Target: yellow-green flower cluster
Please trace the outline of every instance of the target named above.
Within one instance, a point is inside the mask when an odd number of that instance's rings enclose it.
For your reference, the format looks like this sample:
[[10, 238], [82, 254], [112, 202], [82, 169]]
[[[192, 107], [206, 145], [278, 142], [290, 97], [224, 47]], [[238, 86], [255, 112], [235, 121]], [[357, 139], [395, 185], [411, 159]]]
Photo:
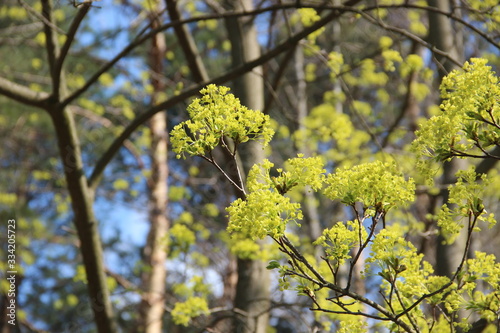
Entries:
[[269, 116], [241, 105], [239, 100], [234, 95], [229, 93], [229, 88], [212, 84], [201, 90], [202, 97], [194, 100], [187, 109], [191, 119], [175, 126], [171, 133], [172, 150], [177, 153], [177, 157], [185, 157], [185, 154], [202, 156], [211, 151], [220, 144], [223, 137], [231, 138], [237, 144], [253, 140], [262, 140], [264, 147], [268, 144], [274, 133], [271, 127]]
[[[360, 246], [359, 241], [360, 227], [358, 222], [354, 221], [349, 221], [345, 224], [342, 222], [337, 222], [332, 228], [324, 230], [322, 235], [314, 243], [314, 245], [321, 245], [323, 248], [328, 259], [336, 262], [339, 266], [344, 264], [346, 259], [351, 258], [351, 250], [356, 246]], [[362, 227], [362, 239], [366, 239], [366, 230]]]
[[[318, 151], [320, 143], [332, 141], [334, 149], [331, 149], [323, 155], [329, 160], [338, 161], [344, 161], [347, 156], [352, 156], [352, 154], [358, 154], [363, 151], [363, 147], [371, 138], [365, 131], [357, 130], [348, 115], [336, 112], [333, 101], [321, 104], [313, 108], [305, 120], [305, 128], [299, 130], [294, 133], [294, 140], [299, 147], [306, 147], [313, 151]], [[355, 106], [358, 112], [364, 112], [359, 101], [355, 101]]]
[[262, 239], [268, 235], [272, 237], [277, 238], [283, 235], [288, 222], [302, 219], [302, 214], [299, 203], [292, 203], [290, 199], [273, 190], [267, 189], [261, 189], [247, 195], [246, 200], [238, 199], [231, 204], [227, 209], [229, 216], [228, 232], [237, 231], [252, 239]]
[[201, 297], [190, 297], [184, 302], [177, 302], [171, 312], [172, 317], [175, 324], [179, 325], [188, 326], [191, 319], [197, 317], [201, 315], [207, 315], [210, 313], [206, 299]]
[[245, 200], [239, 199], [233, 202], [227, 209], [230, 221], [228, 231], [237, 231], [253, 239], [263, 239], [267, 234], [275, 238], [283, 235], [288, 222], [302, 219], [302, 214], [299, 203], [292, 203], [290, 199], [283, 195], [296, 186], [309, 186], [315, 190], [319, 190], [322, 186], [324, 179], [323, 160], [319, 157], [304, 158], [300, 153], [297, 158], [287, 160], [283, 169], [277, 169], [278, 177], [270, 177], [270, 170], [275, 165], [266, 159], [261, 163], [253, 166], [248, 175], [247, 186], [249, 193]]
[[364, 207], [373, 209], [377, 212], [387, 212], [391, 207], [404, 204], [411, 202], [414, 198], [415, 185], [412, 179], [406, 180], [397, 169], [395, 163], [384, 163], [377, 161], [375, 162], [362, 164], [351, 168], [343, 168], [328, 176], [326, 180], [327, 187], [324, 191], [325, 195], [332, 200], [339, 199], [346, 205], [352, 205], [357, 202], [363, 203]]
[[304, 186], [307, 185], [315, 190], [319, 190], [323, 185], [325, 169], [323, 169], [324, 164], [322, 158], [318, 156], [316, 157], [304, 158], [302, 154], [298, 154], [298, 158], [292, 158], [287, 160], [284, 165], [284, 171], [281, 169], [276, 170], [281, 174], [273, 180], [274, 183], [283, 186], [283, 184], [298, 185]]
[[[438, 223], [442, 234], [448, 243], [452, 243], [456, 238], [464, 226], [462, 221], [464, 218], [475, 217], [480, 221], [487, 222], [489, 227], [492, 227], [496, 222], [493, 214], [488, 214], [481, 200], [490, 181], [485, 175], [481, 175], [482, 184], [476, 181], [477, 175], [473, 168], [466, 171], [461, 171], [457, 172], [457, 182], [449, 187], [449, 203], [454, 204], [454, 206], [443, 205], [438, 215]], [[478, 231], [479, 227], [477, 225], [474, 231]]]
[[443, 100], [441, 107], [442, 113], [427, 120], [417, 132], [417, 138], [413, 144], [413, 148], [420, 157], [432, 157], [438, 160], [448, 160], [460, 153], [481, 153], [477, 145], [485, 149], [495, 145], [500, 145], [500, 99], [500, 86], [496, 75], [487, 64], [487, 59], [473, 58], [470, 62], [466, 62], [461, 71], [455, 70], [443, 79], [441, 86], [441, 96]]
[[[375, 237], [372, 244], [370, 256], [366, 259], [366, 272], [381, 270], [377, 273], [383, 278], [383, 287], [388, 294], [394, 285], [398, 290], [409, 302], [442, 286], [450, 280], [446, 279], [428, 279], [433, 272], [432, 266], [427, 262], [423, 261], [423, 254], [418, 254], [417, 250], [412, 243], [404, 239], [406, 229], [397, 224], [394, 224], [380, 231]], [[401, 305], [397, 303], [392, 305], [395, 309], [402, 310]]]

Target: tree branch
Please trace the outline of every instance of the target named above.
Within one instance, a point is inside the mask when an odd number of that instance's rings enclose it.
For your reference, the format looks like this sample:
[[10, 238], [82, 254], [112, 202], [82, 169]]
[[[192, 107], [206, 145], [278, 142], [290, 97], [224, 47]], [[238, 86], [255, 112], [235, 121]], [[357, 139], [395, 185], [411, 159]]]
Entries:
[[[291, 251], [285, 250], [284, 252], [290, 256], [293, 260], [294, 257], [304, 265], [317, 279], [310, 279], [308, 275], [302, 276], [322, 288], [327, 288], [337, 293], [339, 298], [343, 296], [346, 296], [363, 303], [371, 307], [380, 313], [399, 326], [407, 332], [413, 332], [412, 328], [408, 325], [400, 318], [401, 314], [393, 314], [376, 302], [354, 292], [341, 288], [337, 285], [327, 281], [324, 278], [293, 245], [286, 236], [282, 236], [277, 242], [281, 245], [286, 245]], [[293, 273], [298, 274], [296, 271], [290, 271]], [[349, 313], [348, 314], [356, 314], [356, 312]]]
[[92, 5], [92, 2], [83, 2], [80, 9], [75, 17], [72, 22], [68, 32], [67, 37], [63, 46], [62, 47], [54, 65], [53, 72], [53, 91], [59, 91], [62, 72], [62, 67], [65, 59], [69, 51], [71, 45], [74, 40], [77, 31], [83, 19], [90, 9]]
[[[186, 24], [174, 26], [174, 31], [177, 37], [177, 39], [183, 51], [195, 82], [203, 82], [209, 79], [206, 69], [200, 56], [195, 43], [191, 34], [189, 32]], [[181, 21], [181, 17], [177, 6], [178, 0], [165, 0], [169, 16], [172, 22]]]
[[[215, 19], [222, 19], [232, 17], [253, 16], [269, 12], [285, 9], [301, 8], [305, 7], [310, 8], [314, 8], [315, 6], [298, 5], [294, 3], [286, 4], [274, 5], [250, 11], [233, 12], [222, 14], [218, 14], [204, 15], [179, 21], [169, 23], [152, 30], [146, 34], [140, 33], [135, 40], [127, 46], [111, 60], [100, 68], [82, 87], [74, 92], [61, 103], [65, 106], [89, 89], [92, 84], [96, 82], [101, 75], [106, 72], [118, 62], [122, 58], [144, 42], [159, 32], [178, 26], [201, 21]], [[331, 6], [321, 7], [332, 10], [329, 15], [297, 34], [303, 36], [296, 40], [292, 37], [286, 41], [288, 47], [289, 46], [325, 25], [331, 20], [345, 12], [352, 11], [348, 6], [353, 6], [362, 0], [349, 0], [341, 7]], [[271, 58], [284, 51], [282, 50], [276, 54], [272, 54]]]
[[49, 94], [45, 92], [37, 92], [30, 89], [22, 85], [13, 82], [2, 77], [0, 77], [0, 94], [10, 98], [26, 105], [41, 107], [44, 105], [46, 100], [49, 96]]
[[56, 66], [56, 62], [60, 52], [58, 43], [57, 36], [53, 28], [54, 24], [53, 9], [53, 5], [52, 0], [42, 0], [42, 14], [45, 19], [44, 22], [44, 30], [46, 42], [45, 41], [46, 47], [47, 55], [53, 87], [52, 94], [55, 99], [59, 101], [60, 74], [55, 72]]
[[368, 7], [363, 10], [368, 11], [383, 9], [399, 9], [397, 8], [406, 9], [416, 9], [425, 11], [432, 12], [448, 17], [448, 18], [461, 24], [480, 36], [489, 43], [494, 46], [498, 49], [500, 49], [500, 44], [486, 34], [482, 31], [472, 24], [467, 22], [466, 21], [450, 12], [443, 11], [438, 8], [429, 6], [421, 6], [413, 4], [406, 3], [402, 5], [378, 5], [378, 3], [376, 7]]
[[358, 13], [362, 16], [369, 22], [375, 25], [377, 25], [386, 30], [394, 32], [404, 36], [426, 47], [432, 52], [441, 56], [447, 59], [460, 68], [462, 65], [462, 63], [452, 57], [446, 52], [440, 50], [433, 45], [427, 42], [418, 36], [404, 29], [392, 26], [390, 26], [366, 13], [365, 10], [352, 10]]
[[[47, 20], [44, 16], [39, 13], [32, 7], [24, 1], [22, 0], [18, 0], [19, 3], [26, 11], [34, 16], [41, 21], [42, 24], [50, 26], [52, 29], [63, 35], [67, 34], [66, 33], [56, 25], [51, 22], [51, 21]], [[32, 24], [39, 24], [39, 22], [36, 22]]]

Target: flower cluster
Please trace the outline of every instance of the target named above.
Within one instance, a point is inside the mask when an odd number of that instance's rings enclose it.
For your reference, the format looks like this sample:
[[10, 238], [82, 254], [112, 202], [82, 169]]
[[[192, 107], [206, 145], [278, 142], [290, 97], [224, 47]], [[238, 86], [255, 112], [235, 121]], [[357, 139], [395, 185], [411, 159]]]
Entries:
[[264, 146], [268, 144], [274, 133], [270, 125], [270, 117], [259, 111], [255, 111], [242, 106], [239, 100], [232, 94], [228, 94], [229, 88], [223, 86], [209, 85], [200, 91], [203, 97], [194, 100], [187, 109], [190, 119], [175, 126], [171, 132], [171, 140], [174, 151], [178, 158], [185, 157], [185, 154], [202, 156], [208, 153], [221, 143], [224, 136], [233, 140], [235, 145], [252, 140], [262, 140]]
[[240, 232], [252, 239], [262, 239], [266, 236], [277, 238], [283, 235], [288, 222], [302, 219], [302, 213], [300, 209], [300, 204], [291, 202], [290, 199], [275, 191], [268, 189], [263, 189], [250, 193], [246, 198], [246, 200], [238, 199], [231, 204], [227, 209], [229, 216], [228, 232]]
[[349, 221], [345, 224], [342, 222], [337, 222], [332, 228], [324, 230], [322, 235], [314, 242], [314, 245], [320, 245], [324, 248], [327, 259], [336, 262], [339, 266], [344, 264], [347, 259], [351, 258], [351, 251], [355, 246], [360, 246], [359, 241], [360, 241], [359, 236], [361, 232], [363, 240], [366, 236], [366, 229], [360, 229], [360, 224], [356, 221]]
[[343, 168], [332, 174], [328, 175], [326, 180], [327, 188], [323, 191], [327, 197], [332, 200], [339, 199], [346, 205], [352, 205], [360, 201], [366, 208], [374, 209], [378, 212], [387, 212], [391, 207], [411, 202], [414, 198], [415, 185], [412, 179], [407, 180], [398, 172], [395, 163], [384, 163], [377, 161], [375, 162], [362, 164], [351, 168]]
[[417, 132], [417, 138], [413, 144], [413, 150], [421, 157], [431, 157], [437, 160], [449, 160], [453, 157], [481, 157], [484, 150], [495, 145], [500, 145], [500, 93], [500, 86], [496, 75], [487, 64], [487, 59], [472, 58], [470, 62], [466, 62], [461, 71], [455, 70], [444, 78], [440, 88], [443, 101], [440, 107], [442, 112], [426, 121]]
[[[448, 203], [455, 205], [453, 206], [443, 205], [438, 215], [438, 223], [442, 234], [448, 243], [453, 243], [456, 238], [464, 226], [463, 222], [465, 218], [470, 218], [474, 217], [481, 221], [486, 222], [490, 228], [497, 223], [493, 214], [488, 214], [482, 202], [481, 198], [485, 196], [484, 192], [491, 181], [484, 175], [478, 177], [473, 168], [466, 171], [460, 171], [456, 173], [457, 179], [456, 183], [449, 187], [449, 198]], [[476, 181], [477, 178], [481, 178], [482, 184]], [[477, 225], [473, 231], [481, 230]]]

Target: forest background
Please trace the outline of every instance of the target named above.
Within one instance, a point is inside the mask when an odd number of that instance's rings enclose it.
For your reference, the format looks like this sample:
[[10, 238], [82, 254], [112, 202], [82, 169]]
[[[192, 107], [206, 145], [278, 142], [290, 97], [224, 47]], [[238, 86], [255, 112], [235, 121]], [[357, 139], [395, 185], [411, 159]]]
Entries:
[[[457, 0], [402, 1], [260, 1], [242, 0], [170, 1], [125, 1], [5, 0], [0, 5], [0, 132], [1, 138], [0, 209], [2, 246], [0, 251], [2, 332], [221, 332], [416, 331], [497, 330], [500, 288], [491, 278], [500, 270], [497, 259], [476, 253], [499, 255], [499, 228], [490, 216], [483, 218], [491, 223], [451, 232], [438, 225], [443, 207], [462, 209], [461, 202], [450, 200], [449, 185], [460, 186], [479, 195], [463, 214], [474, 220], [499, 211], [500, 113], [497, 76], [500, 60], [500, 8], [497, 1]], [[302, 206], [303, 219], [287, 225], [287, 236], [256, 240], [228, 230], [228, 207], [237, 199], [246, 200], [245, 179], [254, 164], [268, 159], [279, 168], [296, 155], [321, 158], [325, 172], [331, 173], [378, 161], [416, 184], [409, 204], [390, 209], [357, 200], [351, 202], [319, 194], [313, 184], [275, 183], [273, 189]], [[175, 126], [193, 117], [186, 111], [208, 84], [226, 85], [245, 107], [263, 112], [255, 115], [246, 126], [254, 131], [228, 141], [227, 149], [203, 150], [199, 157], [177, 156], [168, 137]], [[436, 276], [447, 277], [465, 291], [463, 276], [480, 280], [455, 309], [446, 297], [453, 293], [444, 282], [439, 301], [422, 302], [433, 297], [430, 286], [413, 308], [395, 292], [410, 276], [401, 277], [410, 267], [392, 258], [370, 275], [364, 271], [376, 254], [369, 251], [382, 225], [390, 230], [399, 229], [410, 254], [426, 260]], [[464, 127], [447, 142], [437, 142], [452, 132], [445, 122], [436, 131], [416, 132], [428, 118], [446, 112], [447, 92], [463, 89], [472, 98], [488, 100], [458, 120]], [[353, 230], [369, 232], [365, 247], [351, 244], [341, 258], [329, 252], [325, 231], [332, 230], [339, 220]], [[307, 281], [305, 263], [330, 261], [335, 286], [326, 297], [315, 282]], [[9, 220], [15, 220], [16, 294], [11, 296], [7, 276]], [[459, 79], [439, 90], [443, 77], [465, 66], [466, 72], [478, 73], [478, 80], [459, 87]], [[410, 147], [416, 138], [426, 142], [433, 162], [426, 175], [416, 166], [428, 158]], [[391, 188], [383, 177], [367, 185], [368, 173], [356, 187]], [[15, 326], [9, 323], [7, 305], [16, 300]], [[480, 137], [471, 136], [470, 120], [482, 123]], [[258, 140], [267, 131], [276, 133], [265, 149]], [[457, 178], [457, 170], [468, 170], [474, 165], [477, 176]], [[474, 262], [477, 258], [488, 271], [471, 272]], [[457, 138], [476, 145], [455, 146]], [[401, 242], [385, 250], [398, 252]], [[279, 169], [271, 174], [281, 181]], [[197, 138], [188, 130], [185, 138]], [[358, 221], [359, 229], [346, 221]], [[355, 299], [344, 303], [343, 296]], [[384, 292], [399, 298], [391, 300]]]

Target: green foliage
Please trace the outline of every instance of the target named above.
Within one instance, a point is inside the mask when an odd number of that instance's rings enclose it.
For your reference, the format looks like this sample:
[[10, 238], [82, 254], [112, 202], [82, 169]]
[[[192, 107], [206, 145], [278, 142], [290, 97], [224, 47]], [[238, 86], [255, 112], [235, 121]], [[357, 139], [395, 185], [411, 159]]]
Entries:
[[[266, 268], [278, 270], [280, 289], [293, 289], [300, 295], [309, 297], [314, 305], [312, 309], [333, 319], [341, 320], [339, 331], [362, 332], [366, 329], [365, 322], [351, 315], [370, 316], [381, 321], [380, 325], [392, 330], [412, 331], [417, 328], [426, 331], [440, 326], [444, 331], [454, 331], [454, 325], [468, 326], [467, 322], [454, 324], [440, 317], [426, 318], [422, 305], [444, 309], [454, 316], [463, 309], [470, 310], [489, 320], [494, 320], [499, 307], [500, 266], [494, 257], [477, 252], [475, 259], [463, 260], [452, 277], [438, 276], [413, 243], [407, 239], [409, 228], [397, 223], [386, 225], [387, 211], [395, 211], [403, 218], [402, 210], [415, 200], [415, 183], [412, 178], [405, 177], [395, 162], [383, 162], [378, 160], [349, 167], [339, 167], [334, 173], [326, 174], [322, 157], [305, 158], [300, 156], [285, 161], [282, 168], [274, 168], [274, 164], [267, 159], [251, 168], [248, 174], [245, 195], [233, 201], [227, 209], [229, 220], [227, 231], [233, 236], [233, 253], [249, 259], [263, 258], [257, 254], [261, 248], [254, 240], [270, 236], [289, 260], [284, 264], [274, 258]], [[455, 147], [468, 138], [467, 126], [475, 128], [482, 133], [495, 130], [489, 127], [496, 122], [498, 110], [497, 100], [490, 95], [497, 82], [483, 60], [475, 59], [473, 65], [466, 64], [464, 73], [455, 71], [443, 82], [442, 93], [445, 100], [442, 107], [443, 113], [425, 123], [413, 147], [426, 147], [426, 152], [435, 152], [438, 146], [450, 142], [434, 134], [448, 132], [448, 139], [462, 135], [456, 142]], [[457, 172], [457, 181], [449, 189], [449, 200], [437, 215], [438, 225], [449, 243], [464, 229], [470, 241], [473, 232], [479, 230], [477, 221], [486, 221], [490, 227], [495, 223], [493, 215], [487, 213], [482, 200], [489, 183], [485, 175], [479, 177], [473, 170]], [[354, 219], [344, 222], [338, 222], [325, 230], [312, 244], [321, 248], [324, 254], [319, 260], [295, 247], [285, 232], [289, 222], [295, 222], [296, 228], [302, 216], [301, 204], [291, 200], [292, 191], [301, 188], [323, 195], [331, 201], [338, 200], [351, 209]], [[379, 303], [351, 290], [351, 280], [354, 267], [363, 255], [367, 256], [361, 278], [379, 277], [379, 293], [384, 301]], [[205, 126], [203, 133], [194, 135], [183, 132], [192, 147], [201, 147], [199, 142], [205, 142], [202, 150], [182, 148], [177, 153], [189, 152], [194, 155], [203, 155], [225, 142], [216, 136], [219, 126]], [[312, 112], [306, 123], [306, 131], [326, 139], [333, 137], [340, 143], [346, 138], [345, 128], [337, 129], [314, 118], [321, 108], [332, 108], [326, 104]], [[422, 69], [422, 58], [411, 55], [404, 61], [393, 52], [384, 54], [388, 67], [401, 62], [401, 70], [408, 73]], [[217, 98], [213, 98], [205, 116], [212, 123], [227, 119], [227, 115], [218, 115]], [[249, 134], [246, 126], [232, 126], [231, 138], [237, 143]], [[363, 75], [376, 75], [372, 63], [363, 63], [362, 68]], [[339, 272], [347, 268], [348, 276], [347, 286], [342, 286]], [[489, 286], [481, 292], [477, 288], [478, 280]], [[177, 143], [182, 142], [179, 131], [172, 134]], [[392, 41], [380, 40], [383, 47], [388, 48]], [[467, 90], [471, 84], [475, 89], [475, 94]], [[268, 121], [259, 131], [265, 132]], [[377, 313], [367, 311], [364, 307], [369, 307]], [[491, 115], [491, 121], [485, 121], [487, 115]], [[377, 78], [371, 83], [375, 84], [382, 79]], [[210, 91], [220, 92], [215, 86]], [[217, 139], [205, 141], [208, 136]], [[387, 155], [381, 154], [381, 158], [388, 159]], [[243, 188], [233, 180], [233, 185]], [[473, 148], [464, 144], [463, 149]], [[240, 121], [233, 118], [228, 122]]]
[[249, 191], [245, 200], [241, 199], [236, 200], [227, 209], [230, 221], [227, 230], [240, 232], [254, 239], [261, 239], [268, 235], [274, 238], [283, 236], [288, 222], [302, 219], [302, 213], [300, 209], [300, 204], [291, 202], [290, 198], [283, 195], [294, 187], [307, 185], [316, 190], [322, 187], [324, 169], [322, 160], [318, 157], [307, 158], [299, 157], [287, 160], [283, 169], [277, 169], [278, 177], [270, 177], [270, 171], [274, 164], [267, 160], [260, 164], [253, 166], [249, 173], [247, 186]]
[[360, 233], [363, 233], [362, 238], [366, 238], [366, 231], [362, 229], [357, 221], [347, 221], [346, 223], [338, 222], [331, 228], [324, 230], [322, 235], [314, 243], [314, 245], [319, 245], [323, 247], [327, 258], [334, 263], [335, 266], [340, 266], [344, 264], [346, 260], [352, 258], [351, 253], [353, 247], [360, 246], [359, 242], [360, 238], [359, 237]]
[[[426, 19], [426, 11], [405, 6], [427, 6], [426, 1], [381, 0], [374, 4], [363, 3], [335, 10], [334, 25], [314, 31], [298, 43], [305, 55], [305, 94], [300, 91], [301, 78], [293, 72], [302, 66], [298, 60], [293, 68], [270, 61], [265, 69], [268, 113], [276, 117], [275, 121], [257, 111], [247, 110], [223, 87], [207, 86], [199, 100], [190, 106], [191, 119], [173, 130], [186, 140], [172, 140], [177, 156], [198, 155], [211, 162], [236, 186], [240, 200], [229, 208], [231, 235], [218, 231], [226, 226], [221, 211], [235, 195], [197, 162], [170, 161], [169, 218], [174, 221], [170, 237], [160, 240], [169, 252], [168, 286], [173, 285], [175, 297], [167, 298], [177, 324], [197, 326], [190, 320], [207, 309], [200, 299], [212, 300], [201, 278], [191, 280], [192, 270], [222, 273], [228, 251], [217, 247], [223, 243], [239, 258], [273, 260], [269, 268], [280, 273], [280, 286], [306, 298], [326, 331], [348, 332], [402, 330], [403, 323], [423, 332], [451, 332], [459, 310], [491, 319], [498, 310], [498, 258], [478, 253], [465, 263], [456, 277], [437, 277], [416, 253], [414, 238], [435, 237], [427, 227], [437, 220], [449, 243], [459, 232], [468, 233], [495, 222], [489, 212], [495, 209], [500, 189], [496, 170], [478, 186], [472, 174], [458, 174], [458, 182], [450, 188], [452, 204], [426, 220], [405, 206], [414, 198], [397, 201], [395, 192], [412, 192], [411, 178], [420, 183], [414, 166], [419, 157], [411, 156], [404, 146], [411, 139], [419, 111], [411, 101], [429, 105], [434, 73], [428, 57], [422, 58], [417, 36], [426, 36], [431, 21]], [[151, 54], [147, 50], [153, 24], [99, 25], [101, 13], [118, 10], [132, 22], [134, 17], [151, 17], [151, 3], [140, 1], [108, 7], [95, 3], [79, 26], [73, 18], [79, 18], [85, 4], [68, 5], [62, 1], [7, 0], [0, 7], [0, 58], [5, 59], [0, 76], [34, 91], [51, 95], [37, 106], [44, 110], [60, 90], [62, 97], [77, 93], [67, 107], [75, 116], [84, 165], [80, 172], [88, 177], [101, 154], [126, 128], [127, 140], [116, 154], [96, 195], [97, 221], [106, 222], [113, 212], [100, 212], [101, 202], [117, 191], [130, 198], [145, 187], [144, 178], [150, 175], [144, 153], [153, 142], [148, 128], [128, 132], [127, 124], [146, 120], [141, 111], [187, 91], [194, 80], [174, 29], [161, 30], [169, 47], [163, 60], [169, 66], [158, 72], [148, 66]], [[71, 152], [58, 159], [49, 113], [31, 112], [31, 107], [2, 99], [0, 121], [3, 143], [0, 208], [18, 216], [18, 257], [25, 274], [20, 291], [28, 317], [19, 309], [17, 318], [39, 331], [92, 331], [91, 305], [82, 298], [87, 278], [76, 254], [77, 234], [68, 224], [73, 217], [61, 163], [72, 159]], [[193, 21], [188, 24], [210, 78], [218, 78], [230, 62], [230, 48], [221, 19], [198, 20], [200, 15], [223, 12], [224, 8], [205, 5], [203, 1], [178, 2], [183, 16]], [[492, 67], [499, 62], [495, 42], [500, 20], [498, 0], [472, 0], [461, 3], [459, 27], [469, 50], [488, 58]], [[269, 14], [262, 6], [254, 21], [270, 23], [256, 33], [273, 36], [262, 49], [263, 53], [328, 14], [327, 5], [302, 2], [300, 10], [287, 9]], [[272, 166], [261, 165], [248, 179], [233, 172], [235, 163], [228, 166], [215, 149], [229, 151], [234, 163], [240, 144], [254, 139], [268, 144], [274, 128], [280, 134], [273, 144]], [[465, 144], [466, 153], [483, 157], [498, 145], [498, 130], [486, 122], [488, 113], [466, 114], [472, 125], [462, 129], [454, 147]], [[117, 272], [135, 284], [140, 278], [125, 266], [138, 258], [137, 244], [121, 244], [119, 233], [107, 233], [110, 223], [101, 223], [105, 252], [113, 257], [111, 268], [124, 263]], [[110, 275], [106, 280], [108, 289], [115, 289], [113, 299], [120, 328], [136, 326], [136, 297], [129, 297]], [[55, 63], [63, 65], [61, 87], [52, 87], [59, 73], [50, 60], [49, 31], [62, 44], [78, 25], [77, 37]], [[325, 230], [315, 242], [311, 235], [314, 208]], [[168, 106], [170, 122], [185, 117], [181, 103]], [[295, 110], [302, 94], [307, 96], [308, 115], [302, 120]], [[42, 3], [53, 2], [53, 21], [41, 16]], [[130, 199], [131, 208], [144, 209], [145, 195]], [[421, 188], [419, 194], [433, 198], [442, 188]], [[285, 159], [296, 154], [295, 148], [313, 158]], [[429, 131], [428, 139], [449, 132], [447, 127], [440, 132]], [[163, 92], [154, 92], [153, 79], [163, 85]], [[397, 168], [384, 164], [391, 153]], [[384, 308], [376, 310], [361, 294]], [[426, 298], [406, 312], [418, 296]], [[273, 236], [266, 244], [252, 239]], [[118, 50], [131, 42], [128, 55]], [[445, 91], [455, 93], [457, 79]], [[482, 85], [466, 84], [472, 87], [483, 95]], [[369, 293], [356, 288], [363, 284], [370, 287]], [[100, 67], [112, 69], [95, 77]], [[68, 272], [75, 273], [73, 283], [68, 283]], [[107, 62], [118, 53], [119, 63]], [[466, 136], [477, 137], [480, 148]], [[427, 309], [432, 310], [436, 317], [428, 316]], [[276, 254], [279, 247], [285, 258]]]
[[249, 193], [245, 200], [238, 199], [231, 204], [227, 209], [230, 220], [228, 228], [228, 232], [238, 231], [253, 239], [261, 239], [266, 236], [279, 237], [283, 235], [288, 222], [302, 219], [302, 214], [299, 203], [292, 203], [289, 198], [285, 197], [277, 191], [269, 189], [262, 189]]
[[352, 205], [357, 202], [361, 202], [365, 208], [369, 208], [376, 212], [386, 212], [392, 207], [408, 203], [414, 200], [415, 185], [412, 179], [406, 180], [397, 170], [395, 163], [384, 163], [377, 161], [370, 163], [362, 164], [349, 169], [343, 168], [328, 176], [326, 182], [327, 186], [324, 191], [325, 195], [331, 200], [340, 199], [345, 205]]
[[[496, 222], [493, 214], [488, 214], [482, 202], [484, 196], [484, 192], [491, 181], [484, 175], [478, 176], [473, 169], [466, 171], [459, 171], [457, 174], [457, 182], [449, 187], [449, 203], [454, 204], [451, 208], [447, 205], [443, 205], [438, 215], [438, 224], [445, 239], [450, 243], [454, 241], [466, 224], [472, 231], [480, 231], [480, 227], [475, 222], [480, 221], [487, 222], [490, 229]], [[482, 184], [476, 181], [477, 178], [482, 179]]]
[[232, 94], [228, 94], [229, 88], [221, 86], [210, 85], [200, 91], [202, 97], [194, 100], [187, 109], [191, 119], [175, 126], [171, 133], [171, 141], [178, 158], [185, 157], [185, 154], [203, 156], [210, 153], [219, 144], [225, 144], [224, 137], [231, 138], [236, 145], [252, 140], [261, 140], [264, 146], [268, 144], [274, 133], [269, 124], [269, 116], [265, 115], [260, 112], [251, 110], [241, 105], [238, 99]]
[[179, 325], [188, 326], [192, 318], [194, 318], [203, 315], [208, 315], [209, 313], [208, 305], [206, 299], [201, 297], [189, 297], [186, 301], [182, 302], [177, 302], [171, 312], [172, 317], [175, 324]]
[[417, 133], [417, 138], [413, 144], [413, 149], [422, 160], [418, 165], [425, 167], [426, 156], [438, 160], [449, 160], [454, 157], [490, 157], [486, 149], [500, 145], [500, 103], [498, 99], [500, 92], [500, 86], [498, 82], [498, 78], [487, 64], [487, 59], [474, 58], [465, 63], [462, 70], [455, 70], [443, 79], [440, 90], [443, 101], [441, 105], [441, 113], [432, 117], [423, 123]]

